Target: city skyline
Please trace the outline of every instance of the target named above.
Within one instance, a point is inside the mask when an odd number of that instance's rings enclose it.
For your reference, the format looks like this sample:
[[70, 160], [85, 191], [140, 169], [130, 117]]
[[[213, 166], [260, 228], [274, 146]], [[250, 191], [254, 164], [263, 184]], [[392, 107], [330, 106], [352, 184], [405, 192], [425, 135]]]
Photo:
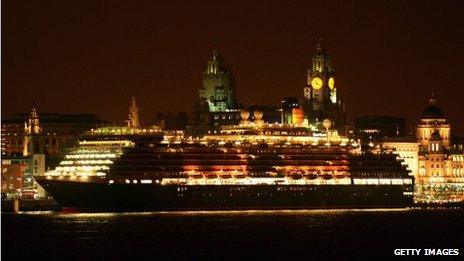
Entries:
[[2, 0], [1, 141], [1, 258], [15, 260], [44, 258], [77, 259], [254, 259], [262, 260], [315, 259], [380, 259], [396, 256], [463, 256], [464, 206], [464, 40], [463, 1], [269, 0], [138, 1], [116, 0]]
[[[58, 5], [47, 3], [4, 3], [3, 46], [8, 52], [4, 54], [2, 76], [2, 118], [15, 113], [29, 113], [33, 100], [38, 102], [39, 112], [82, 113], [95, 113], [113, 122], [121, 122], [126, 118], [129, 98], [136, 95], [142, 111], [142, 123], [151, 123], [158, 111], [191, 112], [201, 84], [201, 74], [205, 67], [210, 49], [215, 47], [215, 38], [219, 39], [217, 44], [226, 64], [232, 68], [237, 81], [236, 89], [238, 101], [243, 104], [261, 104], [278, 105], [281, 99], [290, 96], [302, 98], [305, 81], [318, 36], [324, 38], [335, 68], [340, 94], [345, 103], [350, 123], [356, 115], [390, 115], [408, 118], [408, 126], [415, 125], [432, 92], [452, 125], [454, 133], [463, 136], [464, 122], [460, 114], [463, 106], [459, 103], [463, 93], [464, 74], [460, 62], [464, 57], [462, 36], [455, 33], [460, 26], [457, 6], [452, 4], [432, 5], [369, 4], [367, 8], [348, 3], [305, 3], [296, 1], [286, 5], [277, 1], [264, 5], [252, 3], [246, 5], [232, 5], [216, 3], [192, 7], [183, 3], [126, 5], [95, 3], [65, 3]], [[51, 11], [46, 15], [39, 15], [46, 10]], [[226, 22], [219, 18], [227, 14]]]

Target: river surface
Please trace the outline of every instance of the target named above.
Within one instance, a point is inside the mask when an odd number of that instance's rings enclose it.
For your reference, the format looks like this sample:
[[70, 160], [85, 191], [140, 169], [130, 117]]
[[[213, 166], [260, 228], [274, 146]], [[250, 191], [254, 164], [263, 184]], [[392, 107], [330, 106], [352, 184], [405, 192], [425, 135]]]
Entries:
[[136, 258], [149, 259], [228, 259], [261, 257], [275, 259], [335, 259], [352, 257], [359, 258], [366, 256], [377, 257], [393, 257], [394, 250], [398, 248], [451, 248], [460, 249], [460, 254], [464, 256], [464, 211], [457, 209], [370, 209], [366, 210], [290, 210], [268, 211], [192, 211], [170, 212], [118, 213], [85, 213], [43, 212], [1, 213], [2, 257], [7, 260], [30, 258], [34, 260], [45, 258], [68, 258], [81, 260], [85, 258], [122, 259]]

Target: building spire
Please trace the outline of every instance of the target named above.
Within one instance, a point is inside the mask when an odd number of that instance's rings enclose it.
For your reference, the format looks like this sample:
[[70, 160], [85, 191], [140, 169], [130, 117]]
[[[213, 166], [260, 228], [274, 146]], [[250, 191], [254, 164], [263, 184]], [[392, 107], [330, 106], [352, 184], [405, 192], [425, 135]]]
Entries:
[[139, 109], [136, 103], [136, 101], [135, 96], [132, 96], [131, 103], [129, 110], [129, 120], [127, 121], [128, 125], [128, 127], [137, 128], [141, 127], [140, 126], [139, 117]]
[[211, 49], [210, 54], [210, 56], [207, 62], [206, 74], [217, 74], [223, 71], [224, 70], [224, 66], [220, 57], [218, 48], [215, 46]]
[[317, 41], [316, 48], [316, 54], [324, 54], [326, 53], [326, 49], [324, 43], [324, 39], [321, 37], [319, 37]]
[[38, 114], [37, 105], [35, 101], [34, 100], [32, 109], [30, 115], [25, 123], [25, 133], [28, 134], [40, 134], [42, 131], [42, 129], [40, 125], [40, 120]]
[[437, 101], [435, 97], [434, 92], [432, 92], [431, 97], [429, 101], [430, 106], [431, 105], [435, 105]]

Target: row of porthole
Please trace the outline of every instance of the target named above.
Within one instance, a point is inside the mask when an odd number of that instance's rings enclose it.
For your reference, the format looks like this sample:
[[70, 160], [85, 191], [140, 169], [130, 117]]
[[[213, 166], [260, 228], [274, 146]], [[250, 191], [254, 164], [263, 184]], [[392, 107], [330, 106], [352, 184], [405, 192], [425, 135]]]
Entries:
[[[139, 184], [137, 183], [144, 184], [151, 184], [154, 182], [150, 179], [145, 179], [138, 181], [140, 180], [134, 179], [133, 178], [132, 183], [130, 179], [125, 179], [125, 183], [128, 184]], [[110, 184], [114, 184], [114, 180], [109, 180], [108, 183]], [[159, 180], [155, 180], [155, 183], [159, 183]]]

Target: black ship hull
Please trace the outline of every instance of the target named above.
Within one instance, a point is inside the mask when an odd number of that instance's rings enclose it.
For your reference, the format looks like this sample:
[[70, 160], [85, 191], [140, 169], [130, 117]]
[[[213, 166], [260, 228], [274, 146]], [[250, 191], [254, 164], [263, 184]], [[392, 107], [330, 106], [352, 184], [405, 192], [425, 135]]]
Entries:
[[403, 185], [256, 185], [176, 185], [142, 184], [116, 184], [38, 179], [38, 181], [47, 191], [62, 207], [79, 209], [120, 211], [129, 210], [185, 210], [208, 209], [214, 210], [233, 209], [300, 209], [323, 208], [401, 208], [413, 205], [413, 195], [404, 195], [406, 191], [412, 191]]

